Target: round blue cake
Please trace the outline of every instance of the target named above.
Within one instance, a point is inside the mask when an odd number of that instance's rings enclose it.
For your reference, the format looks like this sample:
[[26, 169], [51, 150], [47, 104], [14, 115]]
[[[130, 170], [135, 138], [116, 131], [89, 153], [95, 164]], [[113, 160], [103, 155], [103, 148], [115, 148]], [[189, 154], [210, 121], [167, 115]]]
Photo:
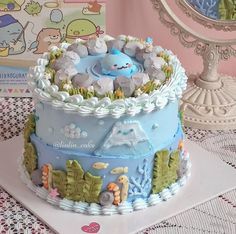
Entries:
[[24, 131], [25, 148], [22, 164], [26, 182], [39, 196], [64, 209], [86, 214], [99, 215], [123, 214], [142, 209], [168, 199], [178, 191], [189, 175], [190, 164], [188, 154], [184, 147], [181, 114], [179, 110], [179, 100], [186, 85], [187, 78], [185, 72], [176, 56], [172, 52], [153, 45], [152, 38], [148, 37], [144, 40], [128, 36], [121, 35], [115, 38], [109, 36], [89, 38], [87, 41], [78, 39], [72, 44], [62, 43], [60, 48], [53, 47], [49, 53], [45, 53], [29, 71], [29, 84], [32, 90], [35, 107], [35, 111], [29, 118]]

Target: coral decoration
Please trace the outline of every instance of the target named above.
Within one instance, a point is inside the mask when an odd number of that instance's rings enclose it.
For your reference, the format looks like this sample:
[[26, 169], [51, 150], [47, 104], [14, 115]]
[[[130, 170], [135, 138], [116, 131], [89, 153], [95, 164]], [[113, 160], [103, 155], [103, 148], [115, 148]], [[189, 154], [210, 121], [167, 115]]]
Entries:
[[153, 175], [152, 186], [152, 193], [157, 193], [161, 191], [168, 186], [176, 181], [178, 176], [177, 171], [179, 168], [180, 161], [179, 158], [179, 151], [174, 151], [170, 154], [168, 150], [163, 150], [156, 153], [154, 161]]
[[141, 166], [140, 164], [137, 168], [137, 171], [140, 176], [136, 178], [132, 177], [130, 179], [130, 183], [129, 181], [130, 186], [129, 191], [129, 196], [147, 196], [150, 191], [151, 187], [151, 181], [152, 181], [150, 177], [150, 169], [148, 163], [146, 159], [143, 160], [143, 165]]
[[53, 168], [52, 168], [51, 164], [45, 164], [44, 166], [43, 164], [42, 171], [42, 177], [43, 187], [48, 190], [50, 190], [52, 187], [52, 172]]

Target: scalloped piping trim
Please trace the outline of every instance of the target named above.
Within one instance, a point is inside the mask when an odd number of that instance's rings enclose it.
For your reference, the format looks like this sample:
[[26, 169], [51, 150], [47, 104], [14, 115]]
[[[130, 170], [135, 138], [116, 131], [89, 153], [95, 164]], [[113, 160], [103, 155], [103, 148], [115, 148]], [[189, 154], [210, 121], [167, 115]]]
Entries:
[[[124, 115], [134, 116], [142, 111], [148, 113], [156, 109], [163, 109], [169, 102], [174, 101], [180, 98], [187, 85], [187, 78], [185, 71], [177, 57], [169, 50], [164, 49], [158, 45], [153, 48], [158, 52], [165, 51], [171, 58], [170, 64], [173, 64], [174, 71], [168, 84], [165, 85], [149, 94], [143, 94], [137, 97], [133, 97], [112, 101], [110, 98], [106, 97], [100, 100], [96, 96], [89, 99], [85, 99], [80, 95], [69, 96], [69, 95], [66, 91], [58, 91], [58, 85], [51, 85], [50, 81], [46, 79], [44, 73], [45, 67], [48, 63], [48, 53], [45, 53], [41, 58], [37, 60], [37, 66], [30, 69], [28, 76], [29, 81], [28, 83], [33, 93], [34, 98], [39, 101], [46, 102], [52, 105], [53, 108], [63, 110], [70, 113], [77, 113], [83, 116], [94, 116], [98, 118], [102, 118], [110, 115], [115, 118], [119, 118]], [[62, 43], [60, 49], [65, 50], [68, 45], [67, 43]], [[54, 51], [58, 49], [57, 46], [50, 51]]]
[[157, 194], [152, 194], [146, 199], [139, 198], [131, 202], [126, 202], [128, 201], [122, 203], [117, 206], [112, 205], [111, 207], [107, 207], [94, 203], [90, 204], [86, 202], [76, 202], [66, 199], [62, 199], [58, 197], [54, 198], [50, 196], [48, 190], [44, 189], [46, 188], [35, 186], [30, 179], [29, 175], [25, 168], [23, 164], [23, 155], [19, 157], [18, 162], [19, 167], [17, 168], [20, 173], [20, 178], [25, 184], [30, 189], [39, 197], [51, 204], [59, 207], [64, 210], [71, 211], [88, 215], [108, 215], [121, 214], [121, 215], [144, 209], [148, 207], [156, 205], [160, 203], [168, 200], [176, 194], [180, 189], [180, 188], [186, 184], [188, 178], [190, 177], [191, 173], [190, 174], [191, 163], [189, 159], [189, 153], [185, 160], [187, 160], [187, 164], [186, 173], [178, 180], [167, 188], [163, 190]]

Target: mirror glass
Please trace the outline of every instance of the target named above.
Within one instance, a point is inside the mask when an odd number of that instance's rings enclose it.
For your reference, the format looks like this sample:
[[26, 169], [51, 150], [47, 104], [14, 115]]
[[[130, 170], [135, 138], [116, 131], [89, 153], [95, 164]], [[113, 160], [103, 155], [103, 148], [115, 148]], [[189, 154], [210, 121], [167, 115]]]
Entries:
[[232, 21], [236, 20], [236, 0], [186, 0], [193, 8], [201, 14], [211, 19], [216, 20]]

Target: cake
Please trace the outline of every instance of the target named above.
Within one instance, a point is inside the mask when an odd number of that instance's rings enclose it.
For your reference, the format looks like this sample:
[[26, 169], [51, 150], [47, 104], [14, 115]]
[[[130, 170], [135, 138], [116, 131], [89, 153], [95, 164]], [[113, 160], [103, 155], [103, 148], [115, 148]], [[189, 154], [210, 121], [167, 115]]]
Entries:
[[29, 85], [32, 91], [36, 110], [29, 117], [25, 127], [24, 136], [24, 152], [22, 160], [22, 166], [23, 180], [38, 196], [63, 209], [93, 215], [125, 214], [148, 207], [169, 199], [184, 185], [190, 173], [189, 155], [184, 146], [179, 100], [186, 85], [187, 78], [184, 70], [176, 56], [170, 51], [153, 45], [153, 40], [149, 37], [144, 40], [128, 36], [121, 35], [115, 38], [109, 36], [99, 37], [92, 37], [87, 40], [78, 39], [72, 44], [62, 43], [60, 47], [53, 47], [50, 52], [44, 54], [29, 71]]

